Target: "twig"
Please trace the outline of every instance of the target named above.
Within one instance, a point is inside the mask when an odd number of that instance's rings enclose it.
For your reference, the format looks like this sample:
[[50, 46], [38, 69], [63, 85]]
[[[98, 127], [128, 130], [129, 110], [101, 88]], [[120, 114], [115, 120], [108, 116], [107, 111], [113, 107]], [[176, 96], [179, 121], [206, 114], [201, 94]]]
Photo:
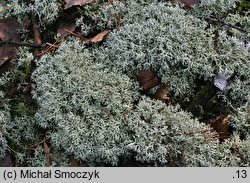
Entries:
[[69, 33], [76, 37], [80, 37], [81, 36], [65, 28], [64, 30]]
[[28, 147], [24, 147], [25, 150], [32, 150], [36, 149], [38, 145], [42, 144], [44, 142], [44, 138], [43, 140], [34, 145], [32, 145]]
[[7, 146], [8, 149], [16, 154], [18, 154], [16, 151], [9, 146]]
[[0, 47], [3, 46], [22, 46], [31, 47], [37, 49], [37, 48], [41, 48], [44, 46], [42, 45], [37, 45], [30, 43], [15, 42], [13, 41], [0, 41]]
[[61, 42], [57, 40], [56, 42], [52, 44], [50, 43], [46, 43], [44, 44], [49, 46], [50, 47], [46, 48], [47, 49], [43, 51], [36, 55], [39, 56], [40, 56], [50, 51], [50, 50], [54, 51], [51, 49], [55, 49], [58, 48], [61, 43]]
[[[221, 20], [216, 19], [218, 18], [213, 18], [209, 17], [211, 18], [203, 18], [207, 21], [217, 22], [227, 26], [238, 30], [245, 33], [247, 33], [249, 32], [243, 29], [241, 29], [241, 28], [231, 24], [225, 22]], [[197, 17], [200, 18], [202, 17]]]
[[58, 45], [55, 44], [59, 41], [56, 41], [56, 42], [52, 44], [50, 43], [44, 43], [49, 46], [50, 46], [51, 49], [51, 47], [58, 48]]

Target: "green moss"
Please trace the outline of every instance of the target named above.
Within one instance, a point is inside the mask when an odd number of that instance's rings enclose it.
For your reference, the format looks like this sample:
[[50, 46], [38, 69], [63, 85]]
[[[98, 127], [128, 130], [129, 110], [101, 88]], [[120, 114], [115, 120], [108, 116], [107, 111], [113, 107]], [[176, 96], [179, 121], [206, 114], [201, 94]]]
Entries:
[[249, 13], [250, 7], [250, 2], [249, 2], [245, 0], [241, 0], [241, 1], [237, 3], [237, 11], [241, 14], [245, 14], [243, 13], [248, 11]]
[[16, 117], [27, 116], [33, 116], [35, 113], [37, 109], [36, 108], [36, 107], [26, 103], [23, 101], [16, 101], [16, 102], [12, 104], [12, 102], [9, 104], [12, 106], [10, 111], [12, 116], [18, 116]]

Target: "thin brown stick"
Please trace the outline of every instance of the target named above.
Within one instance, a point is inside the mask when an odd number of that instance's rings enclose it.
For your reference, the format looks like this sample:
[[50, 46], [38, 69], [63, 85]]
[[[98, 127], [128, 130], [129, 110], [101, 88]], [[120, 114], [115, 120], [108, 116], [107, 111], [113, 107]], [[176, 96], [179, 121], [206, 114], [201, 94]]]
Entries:
[[79, 37], [81, 36], [67, 29], [64, 29], [65, 31], [75, 36], [75, 37]]
[[44, 43], [49, 46], [51, 46], [48, 48], [55, 47], [53, 48], [58, 48], [59, 46], [55, 44], [59, 41], [56, 41], [56, 42], [52, 44], [50, 43]]
[[40, 56], [48, 52], [52, 49], [58, 48], [61, 43], [61, 42], [57, 40], [56, 42], [52, 44], [50, 43], [46, 43], [44, 44], [49, 46], [49, 47], [40, 53], [36, 55], [39, 56]]
[[213, 136], [217, 136], [216, 137], [218, 136], [219, 138], [219, 134], [216, 132], [214, 133], [212, 133], [204, 135], [203, 134], [204, 138], [205, 138]]
[[213, 138], [203, 140], [203, 142], [207, 142], [219, 140], [219, 138], [215, 138], [217, 137]]
[[[217, 19], [218, 18], [212, 17], [208, 17], [210, 18], [205, 18], [206, 21], [208, 21], [220, 23], [224, 25], [238, 30], [245, 33], [249, 33], [249, 32], [241, 28], [231, 24], [225, 22]], [[197, 17], [200, 18], [202, 17]]]
[[0, 47], [3, 46], [21, 46], [30, 47], [36, 49], [41, 48], [44, 46], [42, 45], [38, 45], [30, 43], [15, 42], [13, 41], [0, 41]]

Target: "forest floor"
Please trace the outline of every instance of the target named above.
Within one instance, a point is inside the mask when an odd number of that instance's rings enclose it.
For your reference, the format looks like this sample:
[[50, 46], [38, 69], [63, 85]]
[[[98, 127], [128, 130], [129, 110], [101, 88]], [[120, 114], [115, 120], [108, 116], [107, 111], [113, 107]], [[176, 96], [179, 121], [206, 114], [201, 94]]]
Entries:
[[[64, 0], [60, 2], [62, 3], [60, 15], [54, 23], [47, 26], [44, 31], [40, 30], [38, 24], [38, 18], [31, 13], [26, 15], [21, 22], [13, 18], [0, 19], [0, 76], [12, 71], [16, 70], [18, 64], [11, 61], [18, 57], [18, 49], [24, 47], [32, 51], [34, 58], [31, 63], [30, 67], [22, 69], [18, 71], [21, 78], [10, 84], [3, 90], [8, 91], [2, 100], [0, 100], [0, 108], [8, 101], [21, 104], [16, 108], [11, 109], [13, 113], [19, 114], [24, 103], [30, 105], [30, 114], [39, 107], [33, 98], [32, 93], [32, 81], [31, 76], [36, 67], [35, 61], [47, 53], [54, 53], [61, 44], [69, 37], [74, 37], [88, 46], [99, 46], [112, 30], [111, 29], [93, 30], [86, 36], [82, 34], [81, 29], [74, 21], [84, 15], [84, 6], [93, 3], [93, 0]], [[216, 93], [216, 88], [210, 82], [206, 83], [202, 82], [193, 102], [178, 102], [183, 109], [190, 112], [203, 121], [210, 123], [213, 128], [218, 132], [220, 141], [227, 138], [232, 134], [233, 129], [228, 125], [228, 121], [231, 117], [229, 111], [219, 101], [208, 103], [208, 101], [213, 101]], [[153, 87], [158, 85], [160, 81], [152, 71], [148, 70], [143, 70], [138, 75], [138, 82], [146, 91]], [[150, 97], [169, 103], [175, 103], [174, 99], [167, 95], [166, 87], [163, 85], [156, 94]], [[26, 166], [14, 164], [13, 155], [10, 150], [2, 160], [2, 166]], [[198, 0], [176, 0], [177, 3], [181, 2], [185, 4], [185, 8], [191, 8], [200, 1]], [[44, 153], [50, 156], [50, 144], [43, 138], [40, 143], [44, 148]], [[245, 4], [238, 5], [238, 12], [249, 12], [249, 2], [244, 0]], [[119, 30], [121, 26], [121, 17], [114, 15], [114, 19], [116, 23], [115, 29]], [[81, 166], [78, 161], [70, 157], [71, 166]], [[17, 5], [13, 4], [1, 10], [0, 14], [7, 11]], [[113, 0], [109, 0], [104, 3], [113, 3]], [[91, 21], [91, 18], [86, 17], [85, 21]], [[55, 39], [59, 34], [61, 39]], [[47, 131], [44, 131], [44, 137], [46, 136]], [[135, 166], [132, 163], [126, 166]], [[201, 106], [204, 111], [199, 111]], [[31, 148], [37, 148], [34, 144]], [[140, 166], [140, 164], [135, 165]]]

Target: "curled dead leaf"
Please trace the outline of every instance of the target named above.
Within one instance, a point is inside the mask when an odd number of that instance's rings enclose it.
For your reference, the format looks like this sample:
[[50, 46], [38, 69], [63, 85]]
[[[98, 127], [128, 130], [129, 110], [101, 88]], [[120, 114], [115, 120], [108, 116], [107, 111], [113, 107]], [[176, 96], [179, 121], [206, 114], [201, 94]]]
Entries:
[[175, 0], [175, 2], [182, 3], [186, 5], [188, 7], [192, 7], [194, 5], [199, 3], [201, 1], [199, 0]]
[[215, 121], [211, 122], [210, 126], [219, 134], [219, 139], [225, 139], [230, 137], [230, 131], [228, 123], [230, 118], [231, 118], [231, 115], [226, 115], [228, 116], [219, 116]]
[[159, 84], [159, 80], [157, 76], [152, 71], [148, 69], [149, 70], [143, 70], [139, 72], [138, 77], [139, 86], [143, 88], [144, 91], [147, 91], [156, 86]]
[[154, 95], [153, 98], [160, 100], [165, 101], [170, 99], [167, 94], [168, 94], [167, 87], [166, 83], [165, 85], [164, 83]]
[[69, 35], [75, 31], [76, 27], [76, 26], [75, 22], [70, 23], [62, 22], [62, 21], [58, 23], [57, 32], [57, 34], [61, 34], [60, 35], [65, 37]]
[[51, 166], [52, 165], [51, 156], [50, 149], [46, 142], [46, 139], [44, 139], [43, 143], [44, 153], [46, 154], [47, 158], [47, 166]]
[[3, 46], [5, 47], [0, 47], [0, 66], [1, 66], [8, 61], [12, 60], [16, 55], [17, 52], [15, 48], [10, 46]]
[[72, 6], [76, 6], [77, 5], [81, 6], [87, 4], [88, 4], [94, 1], [95, 0], [64, 0], [65, 4], [64, 10], [65, 9], [67, 9], [71, 7]]
[[71, 155], [70, 158], [70, 167], [79, 167], [79, 161], [75, 159], [73, 155]]
[[31, 25], [31, 21], [29, 17], [30, 16], [25, 16], [21, 24], [21, 30], [23, 31], [27, 30], [30, 25]]
[[50, 149], [45, 140], [44, 139], [43, 145], [44, 149], [44, 153], [47, 155], [50, 155]]
[[104, 31], [98, 34], [94, 37], [91, 39], [90, 38], [90, 42], [95, 43], [101, 42], [104, 38], [110, 31], [111, 30], [104, 30]]
[[0, 39], [3, 41], [16, 41], [16, 42], [20, 41], [20, 37], [18, 33], [17, 32], [17, 31], [20, 27], [19, 23], [16, 20], [7, 18], [8, 19], [4, 19], [0, 20]]
[[3, 167], [13, 167], [14, 162], [13, 164], [12, 160], [11, 155], [9, 152], [7, 152], [4, 157], [3, 162]]
[[[0, 20], [0, 41], [8, 41], [19, 42], [20, 40], [20, 36], [17, 32], [17, 31], [20, 27], [20, 26], [16, 20], [7, 18], [8, 19], [4, 19]], [[16, 56], [17, 52], [16, 48], [18, 47], [16, 46], [11, 46], [5, 45], [0, 47], [0, 66], [4, 64], [6, 62], [10, 60], [14, 57]]]

